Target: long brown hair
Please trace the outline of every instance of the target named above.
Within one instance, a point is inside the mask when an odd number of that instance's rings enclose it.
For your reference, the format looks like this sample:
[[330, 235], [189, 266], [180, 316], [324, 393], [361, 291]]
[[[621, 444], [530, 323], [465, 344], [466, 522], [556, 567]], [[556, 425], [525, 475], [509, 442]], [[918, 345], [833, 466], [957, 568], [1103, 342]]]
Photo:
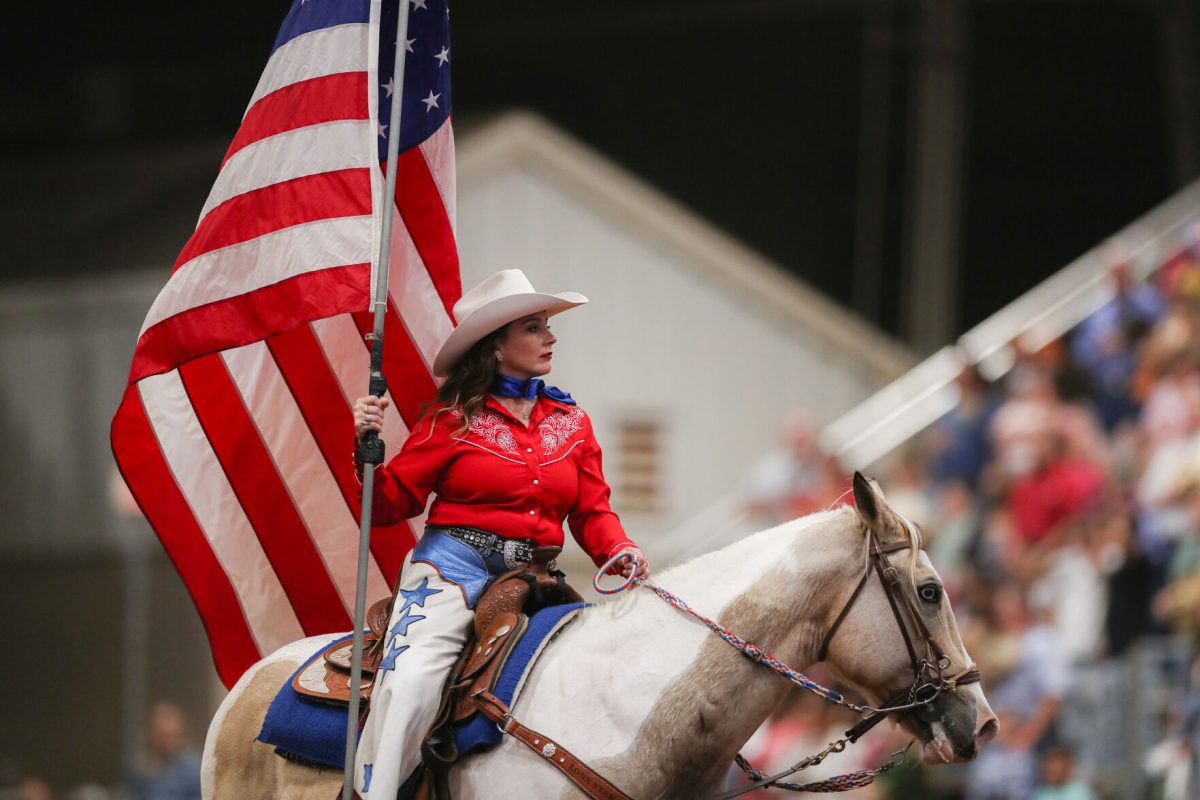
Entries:
[[459, 435], [468, 429], [471, 417], [481, 409], [485, 401], [485, 396], [496, 373], [495, 345], [505, 334], [508, 323], [484, 337], [469, 348], [452, 366], [446, 379], [437, 391], [436, 400], [441, 407], [437, 413], [450, 410], [459, 410], [462, 414], [462, 425], [454, 434]]

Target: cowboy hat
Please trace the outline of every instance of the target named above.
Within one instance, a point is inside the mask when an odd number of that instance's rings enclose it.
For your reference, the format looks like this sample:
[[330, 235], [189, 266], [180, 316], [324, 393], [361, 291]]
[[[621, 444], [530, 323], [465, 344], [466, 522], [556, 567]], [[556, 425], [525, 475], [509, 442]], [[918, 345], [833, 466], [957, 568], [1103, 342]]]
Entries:
[[574, 292], [556, 294], [538, 293], [521, 269], [508, 269], [495, 273], [464, 294], [453, 308], [453, 316], [458, 323], [439, 351], [433, 362], [433, 373], [440, 377], [446, 376], [453, 365], [471, 346], [502, 326], [526, 316], [544, 311], [550, 316], [588, 302], [584, 295]]

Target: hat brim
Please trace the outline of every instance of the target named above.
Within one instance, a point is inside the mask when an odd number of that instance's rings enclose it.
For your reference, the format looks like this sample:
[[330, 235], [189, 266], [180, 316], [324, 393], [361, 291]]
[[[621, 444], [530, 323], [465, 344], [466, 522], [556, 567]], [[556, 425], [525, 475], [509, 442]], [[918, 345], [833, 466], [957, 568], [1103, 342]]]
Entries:
[[435, 357], [432, 369], [435, 376], [445, 377], [456, 362], [477, 342], [500, 327], [526, 316], [544, 311], [550, 316], [587, 303], [587, 296], [574, 292], [564, 292], [559, 294], [523, 293], [499, 298], [475, 310], [455, 327]]

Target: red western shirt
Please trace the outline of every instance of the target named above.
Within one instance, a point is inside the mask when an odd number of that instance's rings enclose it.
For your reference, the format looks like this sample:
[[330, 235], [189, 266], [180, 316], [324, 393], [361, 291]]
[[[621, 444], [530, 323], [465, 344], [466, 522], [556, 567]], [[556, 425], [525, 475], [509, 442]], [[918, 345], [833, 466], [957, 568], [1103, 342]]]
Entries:
[[483, 408], [472, 417], [468, 429], [459, 433], [463, 418], [458, 410], [427, 413], [408, 436], [398, 455], [377, 470], [373, 514], [375, 524], [392, 524], [421, 513], [431, 492], [437, 494], [427, 518], [428, 524], [477, 528], [509, 538], [532, 540], [536, 546], [563, 546], [563, 521], [568, 521], [573, 536], [598, 566], [624, 546], [634, 546], [609, 504], [610, 489], [602, 474], [601, 455], [588, 415], [581, 409], [543, 396], [535, 404], [527, 427], [489, 395]]

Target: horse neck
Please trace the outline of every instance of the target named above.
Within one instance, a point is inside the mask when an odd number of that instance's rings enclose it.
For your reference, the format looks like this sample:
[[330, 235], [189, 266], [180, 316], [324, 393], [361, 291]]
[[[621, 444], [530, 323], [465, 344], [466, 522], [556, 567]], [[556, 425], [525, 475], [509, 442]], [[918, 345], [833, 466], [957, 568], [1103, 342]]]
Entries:
[[833, 611], [832, 605], [842, 598], [838, 589], [850, 574], [861, 570], [861, 538], [851, 534], [854, 521], [853, 511], [846, 507], [811, 515], [747, 537], [725, 548], [663, 572], [654, 578], [656, 583], [684, 600], [700, 613], [720, 621], [737, 622], [737, 635], [773, 652], [777, 657], [806, 665], [812, 663]]
[[[654, 647], [641, 647], [623, 664], [641, 683], [640, 702], [651, 703], [650, 715], [642, 717], [628, 750], [603, 764], [638, 794], [659, 797], [693, 797], [697, 788], [718, 786], [734, 755], [788, 690], [789, 683], [742, 656], [724, 641], [647, 592], [640, 591], [625, 601], [636, 606], [636, 613], [619, 601], [608, 605], [618, 626], [600, 626]], [[862, 566], [850, 534], [853, 511], [840, 510], [804, 518], [755, 535], [733, 545], [657, 575], [653, 581], [740, 636], [800, 670], [814, 661], [821, 637], [847, 591], [843, 584]], [[607, 640], [611, 652], [618, 652], [621, 644]]]

